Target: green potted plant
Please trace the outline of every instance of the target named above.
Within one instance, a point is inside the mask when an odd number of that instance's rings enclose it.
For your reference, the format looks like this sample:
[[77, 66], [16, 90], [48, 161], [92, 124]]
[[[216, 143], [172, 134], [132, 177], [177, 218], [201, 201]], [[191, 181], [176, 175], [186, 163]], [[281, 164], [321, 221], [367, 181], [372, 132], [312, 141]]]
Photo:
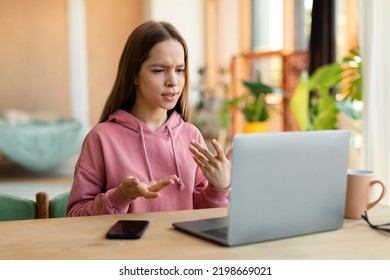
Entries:
[[321, 66], [310, 76], [305, 72], [302, 73], [300, 81], [291, 99], [290, 107], [300, 129], [303, 130], [313, 130], [336, 129], [338, 122], [338, 115], [340, 111], [353, 118], [359, 118], [360, 114], [354, 108], [354, 103], [362, 101], [362, 92], [361, 58], [357, 50], [351, 50], [349, 55], [343, 58], [341, 62]]
[[273, 87], [265, 84], [261, 82], [260, 74], [255, 81], [244, 80], [243, 85], [249, 90], [241, 96], [225, 101], [222, 113], [222, 122], [226, 128], [227, 124], [227, 120], [229, 116], [231, 109], [234, 108], [240, 110], [245, 118], [246, 122], [243, 130], [248, 133], [253, 132], [263, 132], [268, 131], [267, 119], [268, 120], [270, 116], [269, 109], [267, 105], [266, 99], [266, 95], [273, 93], [280, 92], [280, 88]]

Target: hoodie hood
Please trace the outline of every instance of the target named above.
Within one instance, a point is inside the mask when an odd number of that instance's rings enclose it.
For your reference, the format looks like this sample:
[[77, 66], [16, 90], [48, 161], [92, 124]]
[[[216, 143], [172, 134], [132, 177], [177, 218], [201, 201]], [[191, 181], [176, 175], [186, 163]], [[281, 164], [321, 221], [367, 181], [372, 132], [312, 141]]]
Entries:
[[155, 131], [151, 129], [144, 123], [135, 117], [131, 114], [123, 110], [117, 110], [113, 113], [112, 113], [108, 119], [109, 122], [114, 122], [131, 130], [139, 134], [140, 140], [142, 144], [143, 153], [145, 162], [147, 167], [149, 181], [154, 181], [156, 180], [153, 175], [153, 171], [149, 160], [148, 151], [146, 147], [146, 139], [145, 135], [155, 135], [159, 137], [169, 137], [173, 154], [176, 170], [177, 175], [179, 179], [178, 185], [182, 191], [185, 187], [183, 183], [176, 151], [174, 137], [179, 127], [184, 124], [184, 120], [181, 118], [180, 114], [175, 111], [173, 111], [171, 115], [166, 122], [162, 125]]
[[171, 130], [174, 130], [185, 122], [181, 117], [180, 114], [175, 111], [173, 111], [171, 115], [166, 122], [162, 125], [155, 131], [151, 129], [144, 123], [137, 118], [132, 115], [124, 110], [119, 109], [114, 112], [109, 116], [108, 121], [114, 122], [119, 124], [134, 131], [134, 132], [141, 133], [141, 127], [144, 134], [167, 134], [167, 126], [169, 126]]

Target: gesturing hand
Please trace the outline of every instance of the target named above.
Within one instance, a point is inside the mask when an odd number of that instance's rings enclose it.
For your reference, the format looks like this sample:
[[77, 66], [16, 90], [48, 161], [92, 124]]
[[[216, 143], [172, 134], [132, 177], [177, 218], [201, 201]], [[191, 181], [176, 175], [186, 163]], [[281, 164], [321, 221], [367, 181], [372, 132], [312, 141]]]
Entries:
[[163, 189], [163, 188], [176, 182], [179, 182], [179, 178], [175, 175], [170, 175], [158, 181], [148, 182], [142, 182], [137, 178], [130, 176], [126, 176], [122, 181], [119, 187], [122, 193], [127, 197], [133, 199], [139, 197], [151, 198], [155, 198], [160, 197], [159, 191]]
[[191, 141], [190, 150], [196, 163], [202, 171], [204, 175], [212, 186], [216, 188], [221, 189], [227, 188], [230, 184], [231, 178], [231, 164], [227, 156], [224, 152], [223, 149], [217, 141], [214, 138], [211, 142], [216, 152], [215, 155], [211, 153], [204, 147], [194, 140]]

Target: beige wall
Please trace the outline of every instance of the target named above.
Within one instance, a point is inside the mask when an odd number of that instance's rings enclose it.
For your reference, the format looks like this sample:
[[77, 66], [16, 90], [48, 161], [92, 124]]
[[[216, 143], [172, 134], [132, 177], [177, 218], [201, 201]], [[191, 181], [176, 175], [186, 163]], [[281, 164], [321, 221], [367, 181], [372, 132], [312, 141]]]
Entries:
[[90, 119], [92, 124], [97, 122], [106, 99], [111, 89], [115, 79], [117, 68], [122, 50], [129, 34], [142, 20], [141, 5], [141, 0], [86, 0], [86, 10], [87, 16], [86, 23], [87, 27], [88, 65], [89, 79]]
[[66, 8], [66, 0], [29, 0], [20, 0], [16, 1], [0, 0], [0, 110], [10, 108], [26, 110], [53, 110], [67, 117], [70, 113], [70, 102], [68, 96], [69, 89], [68, 74], [67, 29]]
[[[14, 108], [23, 110], [55, 112], [66, 117], [71, 117], [69, 70], [67, 0], [0, 0], [0, 110]], [[125, 42], [132, 29], [142, 21], [142, 13], [141, 0], [85, 0], [86, 15], [89, 95], [90, 107], [90, 119], [92, 124], [96, 122], [106, 98], [112, 86], [115, 76], [120, 55]]]

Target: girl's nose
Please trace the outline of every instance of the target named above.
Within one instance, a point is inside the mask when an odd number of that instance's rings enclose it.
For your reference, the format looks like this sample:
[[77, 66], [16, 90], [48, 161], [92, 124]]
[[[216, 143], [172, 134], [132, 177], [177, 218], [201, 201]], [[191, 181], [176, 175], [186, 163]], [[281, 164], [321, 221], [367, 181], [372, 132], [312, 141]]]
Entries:
[[169, 75], [168, 73], [166, 81], [166, 86], [171, 87], [173, 87], [177, 85], [178, 83], [175, 71], [169, 71]]

